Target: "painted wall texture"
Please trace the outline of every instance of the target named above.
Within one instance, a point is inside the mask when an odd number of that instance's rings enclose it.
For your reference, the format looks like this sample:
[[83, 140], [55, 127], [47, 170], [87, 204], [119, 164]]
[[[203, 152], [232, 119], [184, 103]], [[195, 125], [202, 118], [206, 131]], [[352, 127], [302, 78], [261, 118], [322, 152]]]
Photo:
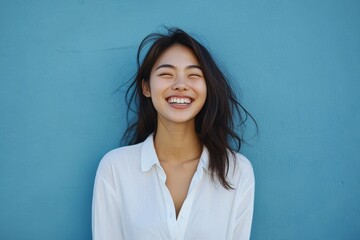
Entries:
[[242, 89], [242, 101], [257, 120], [260, 128], [259, 135], [251, 138], [241, 151], [253, 162], [256, 179], [256, 197], [252, 240], [352, 240], [360, 238], [360, 2], [355, 0], [292, 0], [168, 1], [79, 0], [47, 1], [43, 0], [25, 1], [4, 1], [0, 1], [0, 239], [8, 240], [47, 239], [91, 239], [91, 203], [93, 182], [98, 162], [107, 151], [118, 146], [122, 132], [126, 126], [123, 83], [134, 73], [137, 46], [145, 35], [161, 29], [161, 25], [178, 26], [193, 34], [208, 47]]

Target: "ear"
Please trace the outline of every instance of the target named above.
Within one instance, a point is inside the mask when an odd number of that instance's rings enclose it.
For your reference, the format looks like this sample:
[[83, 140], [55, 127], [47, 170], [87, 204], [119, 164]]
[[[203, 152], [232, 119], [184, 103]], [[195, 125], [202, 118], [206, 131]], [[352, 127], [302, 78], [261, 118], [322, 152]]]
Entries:
[[146, 82], [143, 78], [142, 83], [142, 92], [145, 97], [151, 97], [150, 88], [149, 82]]

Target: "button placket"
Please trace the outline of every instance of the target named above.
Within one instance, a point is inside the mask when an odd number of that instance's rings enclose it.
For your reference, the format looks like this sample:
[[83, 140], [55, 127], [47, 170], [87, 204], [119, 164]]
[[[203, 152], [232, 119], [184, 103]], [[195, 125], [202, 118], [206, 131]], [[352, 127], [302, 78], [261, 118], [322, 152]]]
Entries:
[[166, 175], [164, 171], [160, 165], [158, 165], [158, 175], [161, 180], [159, 182], [161, 189], [166, 209], [166, 216], [168, 228], [170, 235], [170, 239], [178, 239], [178, 231], [176, 221], [175, 207], [170, 193], [165, 183], [166, 183]]
[[191, 211], [191, 210], [193, 203], [194, 197], [196, 194], [196, 190], [198, 186], [203, 175], [203, 171], [202, 167], [199, 167], [195, 173], [193, 178], [190, 184], [188, 195], [185, 200], [179, 214], [179, 215], [177, 222], [177, 226], [182, 240], [184, 238]]

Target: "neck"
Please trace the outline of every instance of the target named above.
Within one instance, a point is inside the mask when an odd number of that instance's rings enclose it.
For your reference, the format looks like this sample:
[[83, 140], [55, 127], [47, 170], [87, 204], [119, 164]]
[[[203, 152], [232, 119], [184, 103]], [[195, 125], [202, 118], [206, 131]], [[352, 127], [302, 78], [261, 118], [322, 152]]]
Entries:
[[157, 130], [154, 141], [155, 148], [158, 156], [159, 160], [168, 162], [178, 163], [190, 161], [196, 159], [200, 157], [202, 150], [202, 145], [195, 131], [194, 125], [187, 125], [185, 124], [173, 126], [164, 126], [159, 123]]

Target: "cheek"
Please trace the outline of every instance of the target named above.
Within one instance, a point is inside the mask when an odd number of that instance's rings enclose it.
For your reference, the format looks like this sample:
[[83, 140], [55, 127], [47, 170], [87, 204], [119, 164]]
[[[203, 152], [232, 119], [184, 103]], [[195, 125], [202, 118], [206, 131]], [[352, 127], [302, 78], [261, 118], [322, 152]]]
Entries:
[[165, 81], [161, 79], [155, 78], [150, 78], [150, 82], [149, 80], [150, 86], [150, 91], [155, 94], [158, 94], [162, 92], [167, 86]]
[[158, 111], [158, 108], [161, 103], [161, 101], [163, 90], [162, 84], [156, 79], [151, 79], [150, 82], [150, 88], [151, 100], [156, 110]]
[[202, 98], [202, 107], [204, 107], [207, 97], [207, 95], [206, 91], [205, 91]]
[[199, 90], [198, 89], [199, 95], [200, 93], [205, 100], [207, 96], [207, 87], [205, 81], [201, 82], [198, 88]]
[[205, 104], [207, 97], [207, 88], [205, 83], [203, 83], [199, 85], [197, 89], [198, 96], [198, 100], [200, 100], [199, 103], [201, 106], [201, 108], [203, 108]]

